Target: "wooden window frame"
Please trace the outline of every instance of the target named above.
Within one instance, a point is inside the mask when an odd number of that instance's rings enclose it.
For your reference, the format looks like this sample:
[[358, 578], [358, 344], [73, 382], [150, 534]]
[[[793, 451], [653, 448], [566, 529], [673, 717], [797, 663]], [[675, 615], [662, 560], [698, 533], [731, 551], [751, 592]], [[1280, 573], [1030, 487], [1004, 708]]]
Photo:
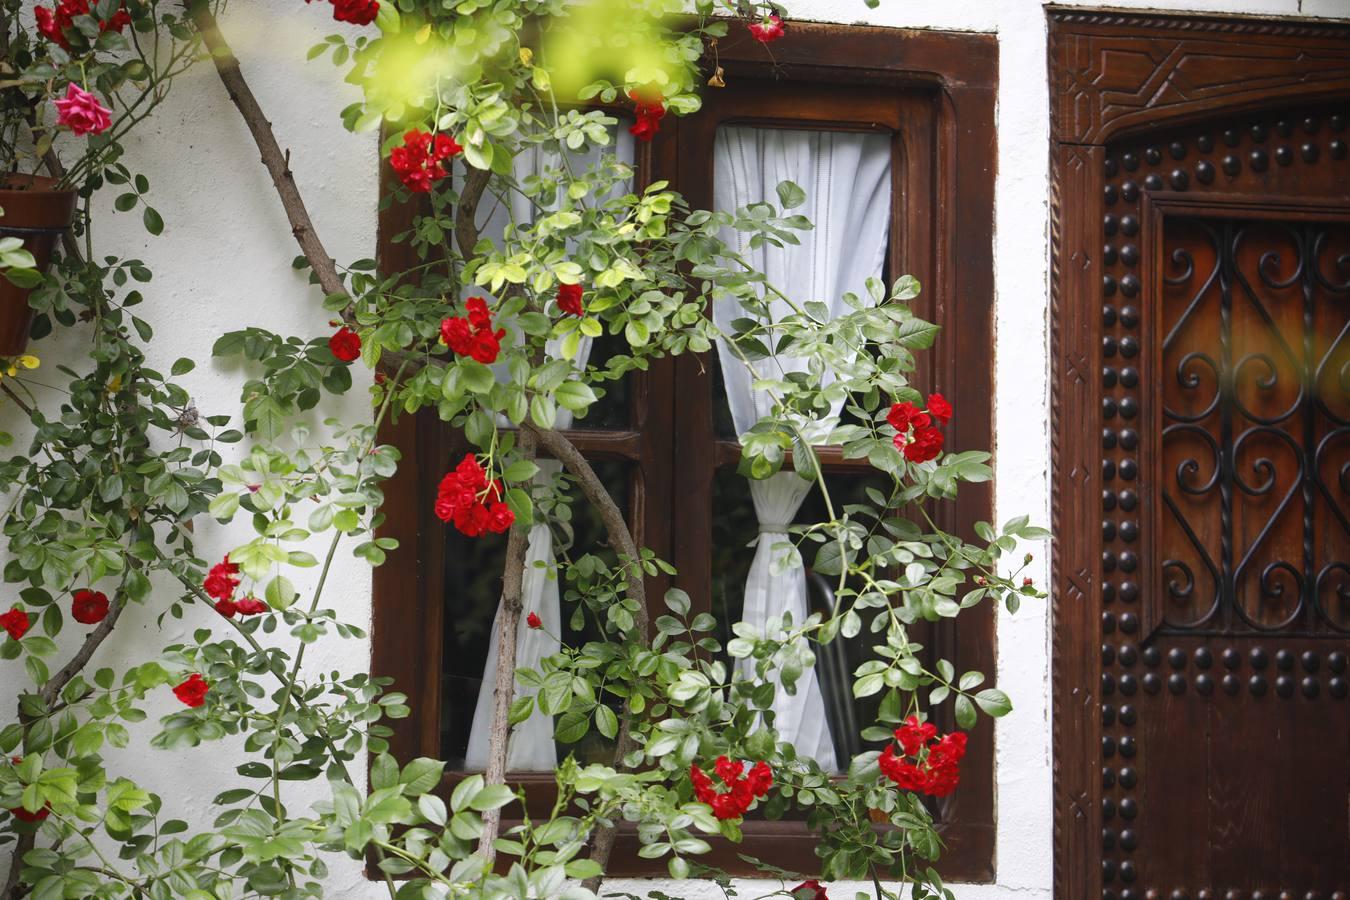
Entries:
[[[710, 204], [712, 133], [719, 123], [750, 120], [788, 127], [820, 127], [894, 132], [897, 170], [890, 261], [892, 275], [915, 274], [924, 287], [915, 309], [929, 319], [961, 325], [942, 329], [933, 349], [921, 357], [920, 386], [943, 390], [958, 411], [947, 436], [952, 448], [992, 447], [992, 262], [997, 42], [994, 36], [794, 22], [789, 39], [773, 44], [772, 52], [734, 31], [717, 50], [730, 89], [705, 91], [705, 109], [691, 118], [665, 121], [657, 141], [639, 145], [639, 167], [655, 177], [672, 178], [695, 206]], [[412, 715], [393, 724], [391, 750], [399, 759], [440, 755], [441, 614], [443, 525], [430, 516], [428, 503], [453, 448], [433, 410], [387, 422], [383, 438], [403, 453], [398, 474], [386, 485], [383, 533], [401, 544], [375, 572], [371, 670], [408, 694]], [[735, 462], [740, 448], [713, 435], [710, 403], [692, 404], [692, 411], [674, 415], [674, 387], [711, 393], [710, 359], [690, 356], [664, 362], [634, 380], [630, 426], [621, 432], [574, 431], [569, 434], [590, 457], [650, 461], [646, 448], [674, 444], [673, 468], [642, 471], [645, 489], [629, 509], [643, 531], [638, 544], [661, 548], [681, 572], [707, 579], [710, 530], [682, 514], [675, 498], [700, 490], [709, 497], [715, 467]], [[989, 882], [994, 878], [994, 727], [983, 719], [972, 734], [960, 791], [939, 803], [940, 832], [947, 846], [938, 869], [950, 881]], [[741, 852], [790, 869], [809, 868], [816, 842], [800, 821], [749, 821], [742, 845], [718, 843], [707, 861], [735, 875], [754, 874]], [[960, 627], [939, 634], [939, 649], [963, 668], [995, 672], [994, 610], [984, 607], [963, 614]], [[974, 521], [992, 519], [992, 485], [964, 485], [958, 502], [936, 507], [941, 526], [968, 534]], [[383, 272], [399, 271], [412, 263], [410, 249], [391, 238], [407, 228], [416, 210], [382, 203], [378, 255]], [[635, 832], [621, 827], [609, 872], [615, 876], [663, 875], [664, 864], [638, 858]], [[552, 774], [526, 773], [511, 776], [541, 802], [551, 802]], [[984, 350], [988, 366], [961, 365], [973, 348]], [[659, 578], [647, 590], [657, 606], [666, 584]], [[826, 472], [853, 469], [826, 453]], [[701, 463], [689, 465], [695, 446], [706, 455]], [[680, 183], [698, 178], [698, 190], [686, 191]], [[447, 774], [446, 790], [462, 775]]]

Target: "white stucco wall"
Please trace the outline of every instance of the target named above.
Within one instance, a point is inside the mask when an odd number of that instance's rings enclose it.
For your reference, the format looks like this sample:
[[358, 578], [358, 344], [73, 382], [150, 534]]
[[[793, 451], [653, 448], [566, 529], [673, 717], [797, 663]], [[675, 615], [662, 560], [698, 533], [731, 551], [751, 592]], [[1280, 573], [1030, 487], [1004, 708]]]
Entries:
[[[283, 333], [320, 334], [328, 330], [315, 293], [289, 266], [297, 250], [256, 149], [212, 70], [203, 65], [179, 80], [169, 101], [128, 145], [130, 167], [152, 175], [152, 198], [168, 224], [163, 238], [149, 239], [134, 216], [102, 211], [96, 252], [142, 257], [156, 273], [140, 312], [166, 338], [154, 344], [164, 366], [180, 355], [205, 362], [184, 380], [203, 413], [237, 413], [241, 374], [235, 367], [207, 361], [213, 340], [222, 332], [254, 323]], [[871, 11], [859, 0], [788, 0], [794, 18], [997, 33], [1000, 41], [999, 144], [996, 219], [997, 360], [996, 519], [1027, 512], [1043, 523], [1049, 520], [1047, 293], [1047, 98], [1045, 20], [1040, 0], [887, 0]], [[333, 29], [323, 9], [290, 0], [233, 0], [222, 23], [283, 146], [291, 148], [295, 176], [329, 252], [344, 261], [374, 254], [377, 162], [374, 140], [343, 131], [337, 113], [355, 97], [325, 62], [304, 63], [304, 50]], [[1027, 603], [1016, 617], [1001, 616], [998, 631], [998, 683], [1014, 699], [1015, 713], [999, 723], [997, 735], [997, 884], [955, 888], [961, 900], [1036, 900], [1050, 895], [1052, 850], [1049, 694], [1049, 622], [1047, 609]], [[215, 744], [168, 758], [149, 748], [154, 718], [176, 706], [166, 693], [127, 749], [109, 753], [110, 769], [126, 768], [164, 797], [173, 815], [207, 823], [212, 817], [211, 799], [226, 783], [210, 779], [240, 754], [237, 744]], [[1112, 6], [1291, 16], [1350, 16], [1350, 0], [1117, 0]], [[132, 609], [101, 656], [109, 660], [140, 660], [208, 620], [166, 623], [167, 635], [154, 634], [156, 609]], [[365, 563], [346, 556], [332, 577], [330, 600], [356, 622], [369, 621], [371, 574]], [[381, 897], [353, 861], [334, 859], [328, 888], [332, 897]], [[350, 671], [368, 657], [368, 645], [332, 641], [311, 652], [306, 664]], [[689, 899], [722, 897], [714, 886], [692, 883], [615, 881], [610, 886], [642, 895], [652, 887]], [[243, 538], [204, 520], [198, 528], [203, 556], [218, 556]], [[366, 415], [364, 371], [357, 368], [357, 384], [340, 414], [355, 420]], [[0, 706], [12, 709], [18, 671], [13, 663], [0, 663]], [[304, 809], [322, 790], [287, 785], [289, 805]], [[1042, 585], [1048, 578], [1047, 548], [1031, 547], [1037, 558], [1030, 573]], [[55, 340], [34, 349], [53, 364], [63, 355]], [[18, 432], [12, 408], [0, 409], [0, 427]], [[830, 886], [835, 898], [852, 897], [851, 885]]]

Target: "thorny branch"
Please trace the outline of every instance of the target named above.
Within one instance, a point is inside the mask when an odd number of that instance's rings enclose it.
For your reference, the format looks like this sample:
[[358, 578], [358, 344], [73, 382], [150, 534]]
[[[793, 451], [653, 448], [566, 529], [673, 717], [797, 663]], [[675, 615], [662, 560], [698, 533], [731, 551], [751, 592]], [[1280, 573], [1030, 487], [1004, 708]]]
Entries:
[[281, 150], [271, 126], [242, 73], [239, 61], [221, 33], [217, 20], [207, 4], [198, 0], [186, 0], [185, 4], [210, 53], [219, 76], [233, 102], [238, 109], [261, 155], [261, 161], [268, 171], [284, 208], [294, 237], [326, 294], [347, 294], [334, 262], [325, 249], [314, 227], [288, 164], [288, 155]]
[[[290, 221], [295, 238], [323, 288], [329, 294], [348, 294], [318, 236], [276, 138], [214, 16], [203, 5], [193, 10], [194, 21], [212, 55], [217, 71], [256, 142]], [[558, 461], [576, 478], [583, 494], [600, 516], [611, 545], [624, 559], [628, 597], [634, 602], [634, 628], [644, 641], [649, 638], [649, 619], [639, 551], [621, 511], [587, 460], [565, 436], [551, 429], [541, 429], [527, 423], [518, 443], [523, 457], [533, 458], [536, 445]], [[509, 536], [503, 586], [503, 605], [497, 638], [499, 650], [485, 783], [504, 784], [509, 732], [509, 708], [514, 693], [515, 637], [521, 611], [521, 588], [529, 533], [518, 527]], [[479, 236], [474, 216], [491, 177], [490, 171], [472, 170], [467, 175], [455, 214], [455, 241], [463, 257], [471, 257]], [[590, 857], [604, 866], [612, 849], [616, 830], [612, 824], [597, 828]], [[485, 817], [485, 828], [478, 851], [491, 862], [495, 853], [492, 846], [500, 826], [500, 811]], [[632, 750], [631, 712], [626, 705], [619, 729], [616, 765]], [[590, 880], [587, 887], [598, 887], [599, 879]]]
[[[498, 647], [497, 666], [494, 676], [493, 703], [487, 762], [484, 779], [487, 784], [505, 784], [510, 729], [509, 712], [514, 696], [517, 647], [517, 634], [523, 608], [522, 598], [523, 580], [529, 541], [527, 527], [520, 526], [511, 529], [507, 543], [500, 612], [495, 639]], [[483, 813], [484, 830], [478, 844], [478, 853], [485, 858], [489, 867], [495, 858], [495, 840], [500, 829], [501, 809], [497, 808]], [[532, 433], [522, 432], [519, 447], [522, 459], [533, 460], [536, 450], [536, 442]]]

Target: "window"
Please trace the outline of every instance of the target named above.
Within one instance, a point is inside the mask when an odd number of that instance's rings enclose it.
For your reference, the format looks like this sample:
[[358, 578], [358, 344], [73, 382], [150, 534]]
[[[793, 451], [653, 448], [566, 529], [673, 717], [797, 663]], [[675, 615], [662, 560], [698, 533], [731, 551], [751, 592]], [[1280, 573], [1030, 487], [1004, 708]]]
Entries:
[[[705, 92], [705, 109], [693, 117], [666, 120], [656, 141], [636, 147], [637, 180], [669, 179], [697, 207], [740, 205], [767, 195], [788, 176], [808, 190], [808, 216], [828, 224], [810, 236], [819, 252], [766, 260], [788, 284], [808, 279], [823, 296], [861, 290], [865, 277], [913, 274], [923, 282], [920, 312], [946, 327], [919, 378], [966, 411], [947, 438], [954, 447], [990, 447], [991, 372], [958, 366], [958, 347], [991, 346], [993, 125], [996, 44], [989, 37], [802, 24], [768, 56], [759, 44], [729, 37], [718, 50], [728, 87]], [[746, 546], [778, 526], [818, 516], [819, 492], [748, 481], [737, 473], [739, 424], [753, 398], [735, 373], [724, 379], [715, 353], [656, 362], [613, 387], [604, 404], [568, 432], [625, 508], [640, 543], [676, 565], [678, 576], [650, 580], [647, 594], [656, 604], [672, 581], [724, 624], [763, 613], [763, 598], [791, 595], [803, 610], [829, 602], [829, 586], [807, 569], [776, 577], [768, 571], [769, 540], [753, 551]], [[505, 539], [464, 539], [432, 517], [426, 503], [449, 460], [463, 454], [462, 439], [432, 416], [392, 423], [387, 437], [404, 452], [399, 475], [387, 488], [385, 531], [402, 546], [376, 574], [373, 671], [394, 676], [412, 698], [413, 715], [400, 723], [392, 741], [396, 754], [441, 756], [460, 768], [476, 763], [473, 719], [491, 640]], [[937, 809], [949, 847], [943, 866], [946, 877], [978, 881], [993, 877], [992, 725], [984, 721], [973, 737], [961, 789]], [[854, 705], [848, 683], [857, 649], [839, 641], [820, 655], [810, 688], [794, 697], [797, 745], [827, 763], [857, 753], [859, 725], [872, 711]], [[739, 852], [792, 869], [810, 868], [811, 842], [801, 823], [757, 821], [746, 823], [744, 844], [716, 848], [711, 863], [747, 872]], [[513, 778], [530, 785], [531, 803], [550, 803], [551, 768], [558, 752], [609, 760], [611, 751], [595, 735], [578, 745], [554, 746], [547, 721], [512, 755]], [[977, 623], [967, 616], [960, 636], [938, 628], [927, 638], [960, 664], [993, 672], [992, 611]], [[969, 486], [942, 525], [964, 531], [992, 512], [988, 486]], [[822, 454], [833, 492], [843, 495], [866, 488], [872, 470], [827, 451]], [[389, 238], [405, 228], [410, 211], [391, 208], [382, 213], [381, 263], [389, 272], [399, 269], [403, 247]], [[574, 552], [601, 551], [602, 531], [578, 502], [566, 539]], [[621, 833], [614, 857], [615, 874], [654, 874], [634, 853], [635, 839]], [[562, 603], [563, 630], [588, 627]], [[595, 342], [591, 360], [603, 358], [604, 341]]]

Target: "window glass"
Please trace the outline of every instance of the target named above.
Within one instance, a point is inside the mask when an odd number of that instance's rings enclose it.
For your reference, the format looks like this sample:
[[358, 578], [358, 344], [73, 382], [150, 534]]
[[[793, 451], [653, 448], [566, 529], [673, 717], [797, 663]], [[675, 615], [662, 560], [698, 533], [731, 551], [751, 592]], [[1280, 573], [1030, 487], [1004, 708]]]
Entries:
[[[587, 411], [585, 416], [573, 420], [571, 427], [577, 429], [622, 430], [628, 427], [632, 420], [631, 411], [632, 396], [631, 383], [634, 376], [631, 371], [596, 386], [598, 395], [603, 388], [604, 393]], [[629, 352], [627, 345], [622, 335], [612, 335], [607, 333], [591, 341], [588, 366], [604, 371], [612, 356]]]
[[[749, 481], [729, 466], [718, 469], [713, 485], [712, 508], [714, 557], [712, 571], [712, 611], [718, 622], [719, 637], [724, 647], [731, 637], [730, 624], [744, 619], [745, 592], [756, 544], [761, 535]], [[866, 748], [859, 734], [862, 728], [874, 722], [881, 695], [860, 699], [851, 697], [852, 671], [870, 656], [868, 648], [881, 639], [866, 627], [853, 639], [838, 638], [827, 646], [813, 645], [816, 656], [815, 674], [818, 679], [830, 741], [839, 759], [847, 759]], [[776, 541], [789, 540], [799, 547], [803, 558], [808, 612], [827, 613], [835, 602], [835, 576], [827, 577], [813, 571], [810, 565], [821, 545], [796, 534]], [[851, 503], [868, 503], [866, 488], [889, 491], [889, 479], [867, 469], [857, 474], [832, 474], [825, 477], [836, 512]], [[803, 524], [829, 521], [823, 495], [818, 486], [812, 486], [792, 521]], [[864, 615], [864, 622], [870, 623], [872, 615]]]
[[[486, 749], [486, 731], [476, 709], [480, 703], [491, 704], [491, 672], [488, 668], [496, 611], [500, 600], [507, 536], [486, 534], [476, 538], [465, 537], [453, 527], [445, 529], [445, 595], [442, 712], [442, 751], [452, 768], [479, 768]], [[590, 552], [612, 566], [618, 561], [608, 547], [603, 523], [572, 483], [566, 489], [573, 501], [564, 509], [552, 509], [552, 514], [562, 521], [533, 526], [530, 539], [541, 542], [551, 531], [551, 547], [559, 559], [577, 559]], [[573, 752], [583, 762], [612, 760], [613, 744], [591, 728], [579, 744], [564, 745], [553, 740], [553, 718], [537, 713], [520, 727], [512, 743], [525, 734], [540, 745], [511, 751], [516, 756], [512, 771], [552, 770], [556, 761]], [[582, 609], [568, 585], [557, 585], [560, 602], [550, 599], [548, 590], [536, 590], [532, 597], [528, 578], [523, 601], [526, 613], [537, 612], [548, 624], [545, 629], [571, 647], [600, 638], [594, 615]], [[592, 465], [622, 510], [630, 508], [630, 484], [635, 468], [627, 463], [600, 461]], [[526, 654], [531, 641], [547, 637], [523, 628], [519, 653]], [[543, 459], [540, 480], [553, 479], [557, 464]]]
[[[737, 125], [718, 128], [714, 149], [714, 207], [725, 211], [765, 202], [808, 218], [814, 227], [796, 233], [798, 243], [778, 247], [767, 241], [756, 247], [749, 233], [726, 228], [721, 237], [767, 278], [763, 308], [749, 309], [726, 297], [714, 301], [713, 318], [721, 333], [733, 334], [736, 320], [757, 315], [779, 320], [812, 303], [820, 303], [831, 316], [846, 313], [845, 292], [865, 297], [867, 280], [882, 276], [888, 245], [891, 195], [891, 138], [882, 134], [760, 128]], [[812, 488], [790, 471], [738, 487], [739, 476], [731, 469], [718, 472], [713, 507], [714, 531], [750, 528], [740, 539], [714, 540], [713, 586], [722, 624], [740, 621], [762, 628], [784, 614], [801, 623], [814, 606], [832, 606], [831, 586], [808, 570], [781, 564], [782, 548], [793, 541], [790, 523], [816, 521], [817, 506], [803, 506]], [[852, 751], [858, 729], [851, 700], [847, 649], [842, 643], [821, 649], [816, 667], [802, 676], [793, 695], [780, 689], [774, 701], [775, 723], [782, 738], [829, 770], [839, 770]], [[714, 379], [714, 431], [720, 439], [742, 434], [775, 409], [773, 392], [755, 387], [756, 383], [810, 370], [809, 360], [770, 345], [770, 356], [746, 362], [726, 341], [718, 340], [720, 378]], [[795, 423], [812, 443], [821, 443], [842, 410], [838, 406], [822, 417]], [[801, 189], [781, 188], [786, 181]]]
[[[515, 178], [524, 191], [503, 196], [487, 196], [480, 203], [477, 216], [480, 234], [500, 243], [509, 225], [528, 226], [547, 211], [556, 209], [562, 199], [565, 185], [574, 180], [592, 182], [593, 190], [581, 203], [589, 208], [616, 199], [634, 190], [635, 176], [616, 182], [606, 191], [599, 188], [615, 174], [600, 169], [601, 157], [609, 154], [636, 173], [636, 150], [634, 137], [627, 131], [632, 119], [619, 116], [618, 123], [609, 129], [610, 143], [603, 147], [586, 146], [583, 150], [559, 153], [534, 146], [523, 149], [514, 160]], [[585, 419], [559, 422], [559, 428], [622, 429], [630, 424], [631, 373], [604, 383], [605, 395], [589, 410]], [[621, 337], [606, 334], [595, 340], [583, 339], [576, 363], [604, 370], [612, 356], [627, 349]], [[466, 286], [463, 296], [488, 295], [483, 287]], [[568, 241], [569, 253], [585, 252], [573, 241]], [[502, 319], [499, 324], [509, 328], [510, 322]]]
[[[891, 139], [889, 135], [854, 132], [809, 131], [724, 125], [717, 130], [714, 151], [714, 208], [728, 210], [769, 201], [784, 214], [805, 216], [814, 227], [794, 233], [799, 243], [779, 247], [767, 242], [752, 247], [752, 234], [725, 227], [721, 238], [767, 278], [767, 314], [776, 321], [814, 301], [824, 304], [831, 315], [841, 315], [849, 309], [843, 298], [847, 292], [866, 298], [866, 281], [882, 276], [887, 253], [891, 204]], [[808, 371], [809, 360], [792, 355], [791, 349], [752, 363], [753, 371], [722, 342], [718, 345], [723, 390], [736, 433], [743, 433], [774, 407], [771, 394], [751, 388], [756, 379], [781, 379], [788, 373]], [[733, 333], [735, 321], [754, 314], [732, 299], [715, 301], [712, 315], [720, 331]], [[801, 189], [800, 202], [785, 211], [778, 187], [788, 181]]]

